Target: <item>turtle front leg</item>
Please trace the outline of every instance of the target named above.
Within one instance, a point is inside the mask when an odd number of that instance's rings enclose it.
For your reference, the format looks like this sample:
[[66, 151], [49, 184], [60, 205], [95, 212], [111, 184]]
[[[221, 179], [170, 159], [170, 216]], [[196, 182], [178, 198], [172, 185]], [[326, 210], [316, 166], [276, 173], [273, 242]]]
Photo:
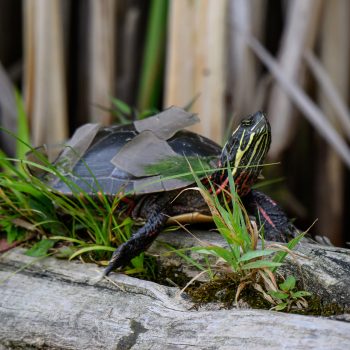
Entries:
[[111, 271], [119, 267], [127, 265], [130, 261], [132, 259], [137, 256], [148, 248], [153, 242], [157, 237], [168, 220], [168, 216], [158, 210], [153, 212], [148, 218], [146, 224], [142, 227], [126, 242], [120, 245], [114, 252], [110, 261], [108, 265], [103, 272], [103, 276], [107, 276]]
[[255, 216], [257, 222], [259, 227], [264, 226], [264, 238], [268, 240], [283, 242], [287, 242], [298, 234], [298, 231], [295, 226], [291, 223], [286, 215], [279, 205], [272, 200], [272, 199], [262, 192], [255, 190], [251, 190], [248, 195], [242, 198], [243, 203], [249, 213]]

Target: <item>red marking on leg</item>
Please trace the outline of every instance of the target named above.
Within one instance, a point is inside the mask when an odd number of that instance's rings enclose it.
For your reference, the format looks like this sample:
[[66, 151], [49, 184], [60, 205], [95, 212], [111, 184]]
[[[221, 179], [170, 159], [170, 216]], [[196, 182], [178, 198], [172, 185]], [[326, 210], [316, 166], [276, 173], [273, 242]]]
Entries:
[[209, 181], [213, 178], [210, 176], [208, 180], [208, 178], [203, 178], [205, 179], [201, 180], [201, 183], [207, 188], [208, 188], [209, 193], [212, 193], [211, 187], [208, 186]]
[[132, 198], [128, 197], [122, 197], [120, 200], [125, 203], [129, 205], [134, 206], [135, 204], [135, 202]]
[[225, 180], [219, 187], [216, 191], [216, 193], [217, 195], [221, 193], [223, 189], [225, 189], [228, 183], [229, 179], [228, 176]]
[[242, 171], [239, 176], [236, 180], [235, 182], [236, 186], [236, 190], [239, 196], [243, 196], [247, 195], [250, 191], [253, 183], [254, 178], [251, 177], [251, 173], [248, 171]]
[[126, 204], [127, 206], [126, 214], [127, 216], [131, 216], [131, 214], [136, 205], [136, 204], [133, 198], [129, 197], [123, 197], [119, 200], [122, 202]]
[[258, 206], [258, 209], [259, 211], [263, 216], [268, 223], [274, 228], [276, 228], [276, 227], [264, 209], [260, 206]]
[[[225, 174], [223, 173], [220, 177], [219, 179], [222, 184], [221, 184], [215, 192], [217, 194], [221, 193], [223, 189], [227, 186], [228, 180], [228, 178], [226, 178], [222, 183], [222, 179], [223, 179]], [[208, 184], [208, 182], [213, 179], [211, 175], [209, 178], [209, 181], [208, 180], [207, 178], [203, 180], [202, 179], [202, 184], [204, 185]], [[208, 185], [208, 191], [210, 194], [213, 193], [213, 190], [211, 186], [209, 187]]]
[[278, 205], [276, 203], [276, 202], [271, 199], [272, 198], [267, 197], [266, 199], [274, 206]]

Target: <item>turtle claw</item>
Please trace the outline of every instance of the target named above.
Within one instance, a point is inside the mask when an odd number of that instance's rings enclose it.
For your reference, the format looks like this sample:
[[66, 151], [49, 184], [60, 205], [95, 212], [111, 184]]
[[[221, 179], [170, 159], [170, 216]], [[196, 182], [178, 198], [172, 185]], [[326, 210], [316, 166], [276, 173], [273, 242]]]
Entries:
[[104, 270], [102, 274], [102, 278], [106, 276], [113, 270], [124, 266], [134, 257], [131, 250], [130, 249], [130, 244], [127, 244], [131, 241], [127, 241], [129, 242], [124, 243], [117, 248], [113, 253], [108, 265]]
[[316, 242], [321, 245], [326, 246], [334, 247], [334, 245], [331, 241], [327, 236], [319, 235], [317, 235], [314, 237]]

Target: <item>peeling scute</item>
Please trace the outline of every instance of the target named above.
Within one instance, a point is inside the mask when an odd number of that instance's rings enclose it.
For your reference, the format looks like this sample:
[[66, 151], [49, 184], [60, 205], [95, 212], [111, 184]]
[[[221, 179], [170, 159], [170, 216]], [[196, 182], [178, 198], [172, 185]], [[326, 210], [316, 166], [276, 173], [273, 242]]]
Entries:
[[165, 179], [161, 176], [154, 176], [141, 178], [134, 182], [134, 194], [143, 194], [160, 192], [174, 190], [183, 188], [193, 183], [193, 181], [171, 178], [173, 179]]
[[[145, 120], [138, 121], [126, 126], [117, 126], [101, 127], [96, 124], [86, 124], [78, 129], [68, 143], [61, 148], [62, 152], [53, 162], [68, 181], [74, 182], [78, 186], [67, 186], [61, 178], [52, 175], [43, 177], [44, 181], [53, 188], [63, 193], [84, 192], [91, 194], [102, 191], [109, 196], [120, 192], [124, 193], [145, 194], [179, 189], [191, 184], [194, 180], [191, 171], [209, 170], [217, 165], [217, 159], [220, 152], [220, 146], [201, 136], [182, 129], [199, 121], [196, 116], [176, 107], [172, 107], [167, 110]], [[197, 174], [201, 177], [202, 173]]]
[[66, 143], [64, 149], [59, 157], [57, 166], [61, 167], [62, 165], [67, 171], [71, 171], [77, 163], [86, 152], [89, 147], [93, 141], [100, 128], [100, 124], [94, 124], [90, 123], [82, 126], [77, 129], [70, 140]]
[[[58, 145], [48, 145], [44, 144], [44, 145], [37, 147], [26, 153], [26, 160], [39, 165], [46, 166], [51, 163], [57, 159], [64, 148], [62, 144]], [[38, 177], [43, 176], [48, 173], [45, 169], [37, 167], [34, 165], [28, 163], [26, 165], [31, 174]]]
[[149, 164], [158, 162], [169, 157], [176, 157], [178, 156], [169, 145], [166, 141], [159, 138], [151, 131], [144, 131], [133, 139], [122, 147], [122, 149], [112, 158], [111, 163], [117, 167], [137, 177], [157, 175], [157, 173], [152, 174], [146, 173], [146, 169]]
[[159, 139], [166, 140], [174, 136], [176, 132], [194, 124], [199, 122], [199, 118], [195, 114], [189, 113], [182, 109], [177, 107], [173, 106], [160, 113], [146, 119], [135, 121], [134, 125], [137, 131], [140, 133], [147, 130], [152, 131]]

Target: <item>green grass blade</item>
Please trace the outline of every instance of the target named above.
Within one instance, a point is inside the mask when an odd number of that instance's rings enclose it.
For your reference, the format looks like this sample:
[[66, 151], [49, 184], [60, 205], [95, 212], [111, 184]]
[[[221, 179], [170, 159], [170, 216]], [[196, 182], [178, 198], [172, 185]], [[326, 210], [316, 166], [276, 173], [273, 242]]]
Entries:
[[[199, 263], [195, 260], [183, 253], [182, 251], [184, 251], [183, 249], [175, 249], [169, 245], [164, 243], [165, 246], [169, 249], [171, 253], [175, 253], [176, 254], [192, 265], [196, 267], [198, 270], [205, 271], [206, 269], [203, 265]], [[185, 251], [191, 250], [193, 249], [191, 248], [189, 248]], [[164, 253], [167, 254], [169, 253]]]
[[270, 268], [279, 267], [283, 264], [282, 263], [272, 262], [274, 261], [261, 260], [257, 260], [259, 261], [250, 262], [244, 265], [243, 264], [242, 270], [246, 270], [258, 268], [258, 269], [265, 268]]
[[[306, 232], [300, 234], [294, 238], [286, 244], [287, 248], [291, 250], [301, 241], [301, 239], [305, 236]], [[281, 251], [277, 253], [273, 259], [274, 262], [278, 262], [279, 263], [283, 262], [288, 254], [289, 253], [285, 251]], [[272, 272], [275, 272], [277, 269], [277, 267], [276, 267], [272, 269]]]
[[157, 103], [160, 96], [162, 80], [161, 74], [164, 67], [164, 58], [166, 35], [167, 32], [166, 27], [167, 20], [168, 0], [153, 0], [151, 1], [147, 32], [144, 50], [142, 67], [138, 98], [138, 106], [139, 110], [144, 110], [156, 106]]
[[30, 145], [30, 137], [28, 124], [28, 120], [26, 115], [24, 106], [23, 101], [18, 91], [15, 89], [15, 96], [17, 108], [18, 116], [17, 133], [16, 158], [20, 159], [24, 159], [26, 153], [31, 149], [26, 145]]
[[276, 253], [276, 251], [274, 250], [269, 250], [265, 249], [267, 250], [257, 250], [249, 251], [241, 256], [239, 259], [239, 262], [243, 262], [251, 260], [257, 258], [270, 255]]
[[114, 252], [115, 250], [115, 248], [107, 246], [93, 245], [85, 247], [84, 247], [80, 249], [70, 256], [69, 260], [71, 260], [80, 255], [91, 251], [98, 251], [96, 250], [109, 251]]
[[71, 237], [61, 236], [51, 236], [50, 239], [55, 240], [60, 240], [69, 242], [76, 243], [80, 245], [86, 244], [85, 243], [85, 242], [81, 240], [76, 239]]
[[195, 247], [192, 249], [198, 253], [208, 255], [212, 255], [222, 259], [228, 263], [235, 270], [237, 266], [236, 260], [233, 254], [228, 250], [224, 248], [217, 246], [209, 246], [205, 247]]
[[56, 242], [54, 240], [48, 239], [44, 239], [38, 242], [28, 250], [27, 250], [25, 254], [29, 256], [36, 257], [47, 256], [48, 252], [48, 250], [52, 248]]

